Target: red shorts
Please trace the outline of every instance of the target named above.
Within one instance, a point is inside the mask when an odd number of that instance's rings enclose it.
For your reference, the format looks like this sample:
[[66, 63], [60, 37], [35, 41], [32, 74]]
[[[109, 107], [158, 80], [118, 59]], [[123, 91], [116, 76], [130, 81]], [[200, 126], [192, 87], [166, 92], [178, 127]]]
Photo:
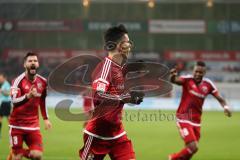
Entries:
[[105, 140], [99, 139], [89, 135], [85, 134], [84, 135], [84, 145], [82, 149], [80, 149], [79, 154], [82, 160], [103, 160], [107, 153], [108, 155], [109, 153], [110, 158], [114, 160], [126, 160], [135, 159], [135, 155], [131, 141], [128, 139], [126, 135], [123, 136], [117, 139], [111, 140]]
[[200, 137], [200, 128], [201, 130], [200, 126], [194, 126], [188, 123], [185, 123], [177, 122], [177, 125], [179, 129], [180, 134], [183, 139], [185, 143], [186, 144], [187, 144], [194, 141], [197, 142], [199, 141]]
[[41, 130], [24, 130], [20, 129], [10, 128], [10, 143], [12, 150], [14, 154], [19, 154], [23, 152], [23, 143], [24, 141], [29, 148], [29, 150], [36, 150], [43, 151], [43, 147], [42, 138], [40, 131]]

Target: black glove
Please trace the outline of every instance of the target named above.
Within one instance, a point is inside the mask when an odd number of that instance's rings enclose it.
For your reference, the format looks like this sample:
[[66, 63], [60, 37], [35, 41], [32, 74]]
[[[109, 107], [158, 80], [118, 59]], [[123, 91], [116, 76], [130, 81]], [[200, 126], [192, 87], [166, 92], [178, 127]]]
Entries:
[[140, 104], [143, 100], [145, 94], [143, 92], [131, 91], [130, 94], [131, 98], [130, 99], [130, 103], [135, 104]]
[[131, 91], [131, 92], [121, 96], [121, 98], [120, 96], [121, 102], [126, 103], [136, 104], [140, 104], [143, 100], [143, 98], [145, 94], [143, 92]]

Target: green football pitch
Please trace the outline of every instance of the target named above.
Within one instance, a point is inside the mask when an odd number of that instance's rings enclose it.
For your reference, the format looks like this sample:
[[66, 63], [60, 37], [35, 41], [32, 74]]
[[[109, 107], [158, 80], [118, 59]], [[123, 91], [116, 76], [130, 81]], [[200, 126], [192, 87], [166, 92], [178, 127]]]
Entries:
[[[167, 160], [167, 154], [178, 151], [183, 147], [183, 142], [180, 137], [174, 120], [174, 111], [140, 110], [125, 110], [124, 123], [129, 138], [132, 140], [136, 154], [137, 160]], [[240, 160], [240, 112], [235, 112], [231, 118], [225, 117], [222, 112], [204, 112], [201, 133], [201, 138], [199, 146], [199, 152], [194, 156], [193, 160]], [[56, 117], [53, 110], [50, 110], [49, 112], [53, 127], [51, 131], [42, 130], [44, 142], [44, 160], [78, 160], [78, 151], [82, 144], [82, 132], [83, 122], [76, 122], [62, 121]], [[5, 160], [9, 150], [8, 128], [6, 124], [6, 118], [3, 122], [2, 135], [0, 141], [0, 159]], [[107, 156], [106, 159], [110, 159]]]

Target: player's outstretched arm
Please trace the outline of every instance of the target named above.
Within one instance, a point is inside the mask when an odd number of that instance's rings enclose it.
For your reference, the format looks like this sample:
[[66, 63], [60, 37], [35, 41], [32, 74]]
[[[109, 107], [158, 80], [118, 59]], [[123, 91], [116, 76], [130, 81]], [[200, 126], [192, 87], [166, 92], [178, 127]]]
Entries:
[[225, 115], [229, 117], [233, 116], [232, 115], [232, 113], [228, 105], [227, 104], [225, 99], [218, 94], [215, 95], [214, 93], [213, 95], [218, 101], [220, 103], [224, 110]]
[[184, 84], [183, 83], [183, 80], [177, 75], [177, 71], [176, 68], [174, 68], [170, 70], [170, 81], [175, 84], [180, 85]]

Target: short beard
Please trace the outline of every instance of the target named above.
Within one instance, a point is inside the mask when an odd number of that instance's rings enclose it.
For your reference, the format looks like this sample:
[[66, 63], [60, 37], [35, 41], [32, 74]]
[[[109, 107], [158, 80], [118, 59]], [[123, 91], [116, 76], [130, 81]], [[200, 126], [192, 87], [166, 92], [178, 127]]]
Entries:
[[31, 68], [27, 68], [27, 73], [28, 75], [33, 77], [34, 76], [37, 74], [37, 68], [35, 68], [35, 73], [33, 73], [35, 74], [31, 73], [31, 69], [33, 68], [29, 67]]

